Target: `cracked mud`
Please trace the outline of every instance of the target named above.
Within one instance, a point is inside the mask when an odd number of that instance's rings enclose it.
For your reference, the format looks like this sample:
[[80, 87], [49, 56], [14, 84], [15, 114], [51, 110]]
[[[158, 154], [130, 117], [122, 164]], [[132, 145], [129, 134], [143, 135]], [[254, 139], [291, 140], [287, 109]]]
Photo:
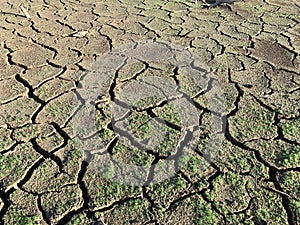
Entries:
[[[50, 0], [29, 0], [23, 3], [31, 18], [27, 19], [19, 7], [19, 2], [1, 0], [0, 9], [0, 224], [11, 225], [48, 224], [99, 224], [160, 224], [249, 224], [300, 225], [300, 4], [295, 0], [245, 0], [206, 9], [193, 0], [152, 1], [122, 0]], [[187, 162], [171, 177], [161, 182], [143, 186], [125, 185], [106, 178], [113, 175], [113, 168], [105, 168], [105, 178], [86, 159], [92, 156], [82, 150], [71, 122], [85, 100], [77, 93], [78, 105], [74, 106], [74, 94], [91, 67], [101, 56], [119, 46], [134, 46], [145, 40], [171, 43], [175, 46], [182, 46], [200, 58], [202, 63], [212, 69], [214, 75], [202, 86], [185, 71], [159, 62], [154, 63], [141, 60], [133, 64], [127, 64], [126, 59], [95, 103], [97, 133], [85, 135], [99, 135], [110, 157], [128, 164], [143, 166], [156, 165], [170, 156], [177, 158], [176, 143], [182, 141], [180, 120], [174, 102], [159, 98], [147, 98], [136, 103], [127, 118], [133, 137], [143, 143], [151, 141], [151, 119], [160, 118], [155, 121], [166, 134], [161, 143], [153, 150], [140, 151], [139, 145], [132, 147], [124, 144], [114, 130], [111, 112], [112, 103], [126, 84], [143, 80], [150, 76], [163, 77], [179, 87], [190, 97], [197, 110], [200, 135], [197, 140], [197, 146]], [[212, 117], [218, 114], [215, 104], [207, 103], [207, 96], [214, 95], [213, 88], [217, 84], [223, 91], [226, 110], [219, 115], [223, 118], [220, 126], [224, 139], [221, 145], [216, 147], [217, 156], [210, 159], [203, 150], [211, 136], [209, 124]], [[152, 180], [154, 170], [148, 174], [147, 180]], [[194, 68], [201, 68], [193, 62], [187, 62]], [[179, 164], [174, 160], [176, 169]], [[186, 61], [184, 54], [181, 60]]]

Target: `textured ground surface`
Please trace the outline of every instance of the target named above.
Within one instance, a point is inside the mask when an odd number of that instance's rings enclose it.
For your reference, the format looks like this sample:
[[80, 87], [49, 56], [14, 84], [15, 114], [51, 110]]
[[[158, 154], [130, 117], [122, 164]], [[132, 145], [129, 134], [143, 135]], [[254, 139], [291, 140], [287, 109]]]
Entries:
[[[9, 225], [50, 224], [204, 224], [245, 224], [300, 225], [300, 33], [299, 2], [279, 0], [247, 0], [206, 10], [191, 0], [143, 0], [81, 0], [29, 0], [23, 4], [28, 10], [32, 20], [27, 19], [19, 9], [19, 1], [0, 0], [0, 211], [0, 223]], [[107, 145], [107, 149], [113, 157], [128, 164], [143, 165], [155, 164], [173, 153], [175, 142], [180, 140], [180, 128], [173, 104], [161, 104], [161, 99], [149, 99], [139, 104], [130, 116], [129, 125], [137, 139], [143, 140], [152, 132], [146, 122], [157, 114], [167, 121], [164, 129], [168, 135], [154, 151], [145, 152], [121, 143], [111, 127], [110, 114], [111, 102], [124, 83], [154, 74], [167, 77], [181, 87], [192, 99], [200, 114], [200, 135], [195, 152], [185, 166], [171, 178], [160, 183], [146, 186], [129, 186], [103, 178], [86, 160], [86, 155], [78, 146], [71, 122], [75, 112], [72, 104], [73, 92], [85, 72], [101, 55], [118, 46], [150, 39], [185, 47], [195, 54], [214, 71], [215, 77], [209, 81], [206, 87], [200, 87], [183, 72], [159, 63], [142, 62], [120, 68], [96, 106], [98, 133]], [[209, 166], [202, 170], [200, 166], [203, 161], [203, 147], [210, 135], [207, 122], [212, 115], [211, 109], [205, 102], [205, 96], [212, 88], [215, 81], [224, 91], [226, 107], [223, 128], [225, 138]], [[80, 36], [79, 31], [88, 31]]]

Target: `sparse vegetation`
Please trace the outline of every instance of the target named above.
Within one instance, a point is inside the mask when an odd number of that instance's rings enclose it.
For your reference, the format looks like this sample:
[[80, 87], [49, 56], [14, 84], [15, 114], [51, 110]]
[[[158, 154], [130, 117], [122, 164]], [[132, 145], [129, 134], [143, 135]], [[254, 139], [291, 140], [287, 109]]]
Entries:
[[[26, 1], [23, 5], [30, 17], [19, 11], [19, 6], [11, 1], [1, 3], [0, 43], [0, 225], [43, 225], [47, 224], [86, 225], [99, 224], [120, 225], [141, 224], [184, 225], [277, 225], [300, 224], [300, 168], [299, 55], [299, 8], [295, 2], [275, 1], [239, 1], [233, 4], [224, 4], [208, 9], [203, 9], [200, 1], [166, 0], [139, 1], [135, 0], [97, 1], [84, 0], [80, 1]], [[194, 142], [189, 146], [184, 138], [191, 135]], [[189, 102], [195, 110], [191, 112]]]

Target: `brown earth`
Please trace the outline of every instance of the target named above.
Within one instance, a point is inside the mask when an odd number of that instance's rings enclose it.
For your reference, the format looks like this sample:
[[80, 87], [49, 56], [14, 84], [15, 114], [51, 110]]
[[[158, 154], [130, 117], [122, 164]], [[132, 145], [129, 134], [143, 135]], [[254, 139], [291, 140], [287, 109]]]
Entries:
[[[249, 224], [300, 225], [300, 5], [298, 1], [270, 0], [245, 0], [208, 9], [204, 8], [193, 0], [108, 0], [29, 0], [23, 3], [31, 18], [26, 18], [19, 6], [21, 2], [0, 0], [0, 224], [11, 225], [54, 224], [117, 224], [182, 224]], [[85, 97], [83, 91], [85, 78], [104, 69], [113, 70], [122, 52], [113, 59], [100, 57], [115, 49], [120, 50], [130, 58], [137, 56], [138, 60], [131, 64], [125, 59], [120, 60], [122, 66], [115, 71], [113, 78], [108, 76], [96, 82], [103, 84], [103, 92], [94, 93], [96, 113], [96, 130], [82, 134], [88, 140], [95, 136], [101, 139], [102, 148], [116, 161], [129, 165], [147, 166], [154, 165], [153, 171], [141, 171], [133, 176], [135, 181], [147, 175], [147, 185], [128, 185], [114, 179], [118, 172], [125, 178], [126, 168], [119, 165], [114, 167], [102, 166], [93, 161], [105, 156], [103, 152], [92, 152], [83, 149], [73, 124], [73, 119], [82, 112]], [[196, 112], [185, 112], [199, 122], [196, 147], [187, 160], [181, 156], [177, 143], [184, 143], [185, 126], [193, 121], [181, 122], [180, 110], [188, 108], [182, 103], [175, 102], [181, 97], [189, 96]], [[141, 101], [134, 102], [126, 124], [133, 132], [129, 135], [138, 141], [122, 140], [122, 134], [112, 125], [123, 126], [114, 116], [112, 106], [121, 107], [123, 103], [116, 101], [127, 87], [133, 94], [125, 96], [123, 100], [144, 94], [146, 90], [156, 96], [147, 96]], [[171, 176], [158, 183], [151, 183], [153, 176], [165, 173], [159, 169], [169, 156], [174, 165]], [[215, 115], [221, 119], [217, 129], [223, 141], [213, 146], [207, 147], [216, 134], [212, 132], [210, 125]], [[169, 52], [176, 52], [176, 60], [184, 66], [165, 65], [160, 59], [169, 57]], [[133, 87], [125, 85], [144, 83], [154, 75], [157, 82], [147, 83], [147, 88]], [[162, 141], [152, 150], [143, 151], [141, 145]], [[152, 130], [155, 125], [166, 135], [162, 139]], [[90, 122], [80, 116], [82, 124], [88, 127]], [[161, 88], [161, 82], [173, 87]], [[144, 43], [152, 43], [151, 48], [144, 47]], [[184, 166], [176, 171], [181, 162]]]

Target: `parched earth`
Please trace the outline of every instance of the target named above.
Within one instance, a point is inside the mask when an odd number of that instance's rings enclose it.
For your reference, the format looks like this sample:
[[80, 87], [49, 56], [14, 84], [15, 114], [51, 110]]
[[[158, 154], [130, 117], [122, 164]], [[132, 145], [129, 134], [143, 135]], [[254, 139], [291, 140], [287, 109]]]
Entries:
[[202, 7], [200, 1], [184, 0], [26, 0], [24, 6], [31, 18], [26, 18], [19, 7], [20, 1], [0, 1], [0, 223], [8, 225], [59, 224], [110, 224], [150, 224], [155, 225], [224, 224], [295, 225], [300, 224], [300, 4], [297, 0], [245, 0], [208, 9]]

